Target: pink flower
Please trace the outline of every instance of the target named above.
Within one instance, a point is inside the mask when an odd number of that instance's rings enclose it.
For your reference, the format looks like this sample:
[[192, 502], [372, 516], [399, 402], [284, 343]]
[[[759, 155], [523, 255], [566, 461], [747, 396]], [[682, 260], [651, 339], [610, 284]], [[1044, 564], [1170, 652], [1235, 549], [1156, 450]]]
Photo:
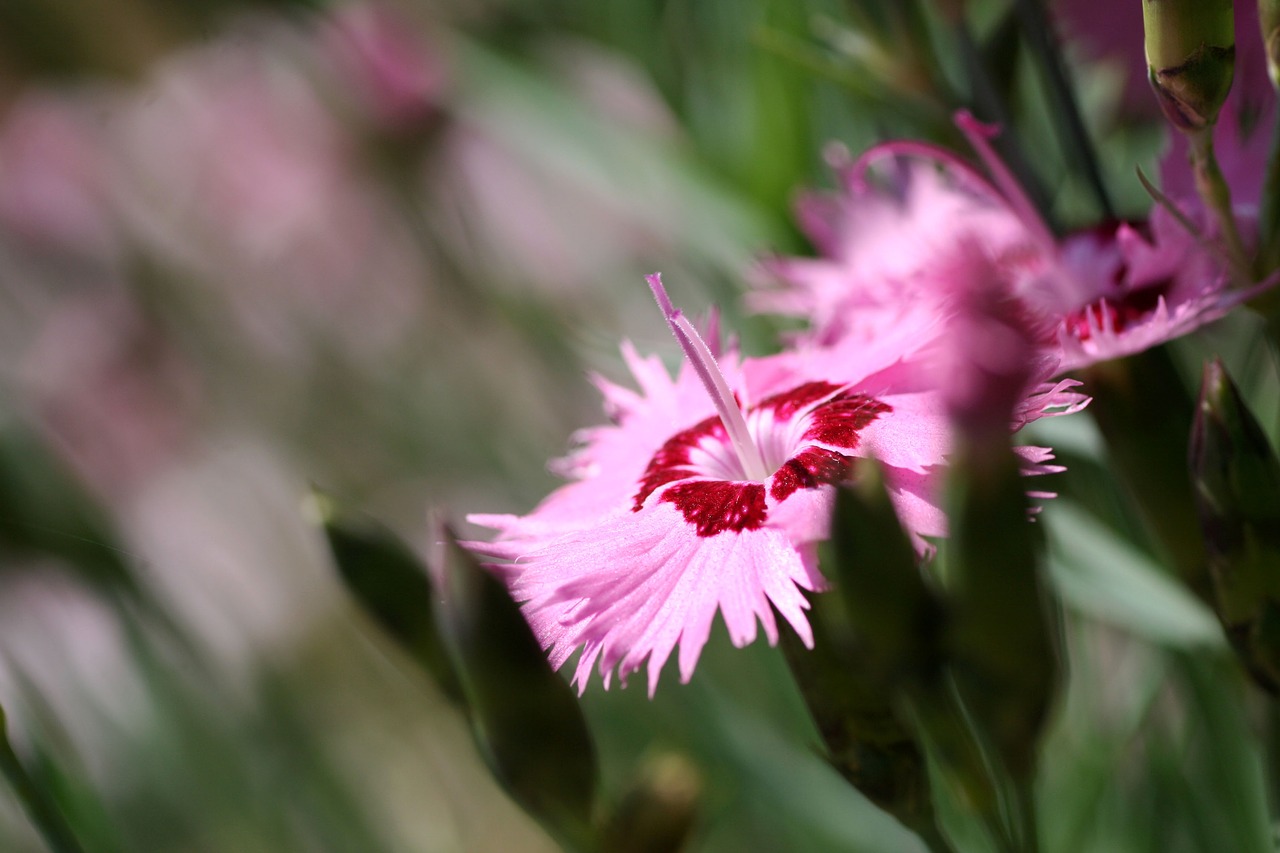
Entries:
[[109, 168], [100, 150], [92, 107], [87, 99], [62, 96], [34, 89], [7, 108], [0, 126], [0, 226], [25, 243], [57, 252], [110, 260], [118, 254], [117, 237], [104, 203], [104, 183]]
[[[903, 303], [943, 300], [948, 289], [944, 274], [959, 246], [975, 246], [992, 261], [1011, 292], [1037, 320], [1042, 350], [1064, 371], [1142, 351], [1221, 317], [1253, 292], [1233, 289], [1219, 259], [1167, 211], [1157, 206], [1147, 224], [1114, 223], [1056, 240], [986, 140], [994, 131], [961, 112], [956, 120], [986, 164], [991, 180], [947, 150], [924, 143], [897, 141], [877, 146], [840, 170], [844, 193], [834, 199], [802, 199], [798, 218], [825, 257], [818, 259], [771, 259], [763, 267], [782, 287], [756, 295], [755, 307], [810, 318], [812, 340], [828, 345], [848, 333], [852, 317], [879, 325], [874, 313]], [[887, 179], [872, 170], [887, 161], [893, 164]]]
[[851, 476], [858, 458], [873, 455], [883, 463], [891, 493], [916, 539], [944, 533], [944, 518], [932, 501], [947, 442], [946, 408], [932, 389], [904, 387], [916, 378], [900, 365], [922, 339], [908, 333], [933, 327], [921, 314], [834, 365], [817, 353], [750, 360], [725, 352], [718, 361], [687, 319], [673, 308], [656, 274], [650, 284], [688, 360], [674, 379], [655, 358], [641, 358], [626, 344], [622, 351], [640, 388], [637, 393], [597, 378], [614, 423], [582, 432], [582, 447], [559, 467], [571, 480], [526, 516], [472, 515], [469, 520], [501, 531], [496, 543], [469, 543], [478, 553], [504, 562], [499, 567], [557, 668], [581, 647], [575, 678], [581, 690], [597, 665], [607, 687], [614, 667], [623, 680], [647, 661], [650, 693], [678, 643], [681, 680], [689, 680], [718, 611], [738, 647], [755, 640], [758, 621], [771, 644], [778, 640], [775, 608], [806, 644], [812, 644], [803, 592], [823, 588], [813, 546], [826, 537], [835, 484]]
[[41, 325], [16, 367], [23, 399], [37, 425], [82, 478], [100, 496], [117, 502], [132, 496], [173, 465], [192, 436], [201, 390], [195, 371], [169, 339], [118, 291], [64, 296]]
[[[921, 439], [929, 434], [949, 450], [954, 429], [1004, 444], [1009, 434], [1042, 417], [1076, 413], [1088, 404], [1089, 398], [1075, 390], [1081, 383], [1073, 379], [1052, 380], [1059, 371], [1058, 355], [1042, 347], [1046, 334], [1045, 320], [1014, 294], [1009, 277], [1016, 269], [993, 258], [986, 247], [972, 241], [961, 241], [932, 257], [932, 263], [910, 279], [919, 296], [856, 310], [857, 322], [830, 344], [803, 339], [791, 353], [774, 358], [790, 362], [797, 373], [821, 373], [841, 380], [845, 367], [878, 353], [901, 352], [901, 358], [875, 374], [875, 383], [895, 388], [900, 412], [912, 398], [918, 418], [910, 435], [903, 435], [903, 446], [926, 446]], [[945, 521], [936, 512], [941, 497], [925, 490], [923, 502], [915, 507], [898, 499], [898, 511], [908, 530], [933, 525], [945, 534]], [[1061, 472], [1048, 448], [1014, 447], [1023, 459], [1023, 474], [1035, 475]], [[1032, 492], [1031, 497], [1053, 497], [1050, 493]]]
[[416, 254], [388, 198], [367, 178], [355, 140], [286, 46], [297, 31], [282, 24], [173, 55], [154, 68], [143, 87], [120, 94], [106, 104], [112, 202], [128, 237], [167, 266], [182, 271], [182, 281], [207, 285], [206, 295], [225, 301], [233, 327], [259, 352], [278, 359], [296, 358], [311, 345], [317, 332], [353, 353], [370, 357], [382, 354], [413, 327], [425, 293]]
[[436, 116], [449, 81], [448, 65], [440, 44], [415, 30], [411, 20], [402, 19], [392, 6], [376, 1], [342, 6], [334, 11], [321, 33], [321, 48], [358, 102], [358, 107], [380, 128], [395, 132], [417, 130]]

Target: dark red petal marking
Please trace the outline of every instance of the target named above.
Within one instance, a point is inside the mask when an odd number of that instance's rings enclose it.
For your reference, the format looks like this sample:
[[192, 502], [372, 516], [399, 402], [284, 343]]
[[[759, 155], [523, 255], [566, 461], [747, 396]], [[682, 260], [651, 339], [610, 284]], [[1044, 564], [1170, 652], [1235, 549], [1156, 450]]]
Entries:
[[893, 410], [889, 405], [862, 394], [844, 392], [814, 409], [810, 416], [811, 423], [803, 439], [853, 450], [859, 443], [859, 432], [882, 414]]
[[813, 404], [837, 391], [842, 386], [821, 380], [803, 384], [791, 390], [768, 397], [759, 404], [755, 409], [772, 409], [777, 420], [789, 420], [800, 409]]
[[[768, 515], [764, 483], [732, 480], [691, 479], [708, 475], [693, 464], [692, 451], [706, 440], [727, 443], [729, 438], [718, 416], [713, 416], [669, 438], [654, 455], [645, 470], [633, 502], [633, 511], [640, 511], [652, 493], [671, 483], [659, 500], [673, 503], [701, 537], [760, 528]], [[842, 385], [817, 380], [763, 400], [755, 409], [772, 409], [776, 423], [784, 423], [811, 406], [803, 441], [824, 444], [831, 448], [806, 444], [773, 473], [768, 493], [778, 502], [803, 489], [812, 489], [848, 478], [854, 463], [852, 456], [834, 449], [852, 450], [859, 445], [859, 432], [882, 414], [893, 410], [890, 406], [865, 395], [840, 390]]]
[[633, 511], [639, 511], [645, 501], [656, 489], [672, 481], [699, 476], [699, 472], [688, 467], [691, 461], [690, 453], [705, 438], [712, 438], [724, 442], [728, 442], [728, 436], [718, 416], [712, 416], [694, 426], [678, 433], [664, 443], [654, 455], [641, 478], [640, 485], [633, 502]]
[[737, 532], [757, 529], [763, 525], [767, 514], [764, 485], [760, 483], [717, 480], [702, 480], [677, 484], [666, 490], [661, 497], [662, 501], [673, 503], [682, 513], [686, 521], [694, 525], [698, 536], [709, 537], [726, 531]]
[[773, 476], [770, 494], [776, 501], [782, 501], [800, 489], [812, 489], [827, 483], [837, 483], [848, 477], [852, 470], [854, 458], [828, 449], [810, 446], [789, 459]]

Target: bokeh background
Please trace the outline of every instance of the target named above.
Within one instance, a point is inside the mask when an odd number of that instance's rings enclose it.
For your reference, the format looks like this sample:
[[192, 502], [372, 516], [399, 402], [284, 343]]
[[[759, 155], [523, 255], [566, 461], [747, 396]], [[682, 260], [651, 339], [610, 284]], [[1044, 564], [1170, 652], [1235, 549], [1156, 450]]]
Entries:
[[[1006, 152], [1064, 227], [1100, 219], [1008, 1], [974, 0], [958, 27], [948, 3], [859, 0], [274, 0], [5, 0], [0, 5], [0, 694], [15, 747], [93, 851], [550, 851], [556, 846], [490, 779], [455, 708], [348, 598], [306, 503], [314, 486], [349, 511], [374, 515], [425, 551], [428, 512], [526, 511], [558, 482], [546, 463], [568, 450], [571, 432], [603, 418], [587, 372], [624, 380], [619, 341], [677, 357], [641, 276], [660, 269], [679, 304], [697, 313], [715, 303], [751, 354], [774, 347], [779, 323], [744, 313], [741, 299], [767, 253], [808, 254], [790, 212], [798, 190], [832, 185], [828, 161], [893, 135], [959, 144], [949, 115], [963, 105], [1017, 129]], [[1040, 783], [1045, 847], [1050, 850], [1269, 850], [1264, 742], [1212, 616], [1160, 569], [1110, 480], [1090, 421], [1079, 416], [1045, 428], [1071, 472], [1055, 484], [1067, 497], [1046, 511], [1054, 578], [1067, 608], [1069, 684], [1055, 716]], [[588, 690], [583, 700], [613, 797], [646, 762], [673, 750], [690, 758], [703, 783], [693, 851], [909, 850], [916, 841], [828, 770], [780, 653], [762, 644], [733, 650], [719, 625], [692, 684]], [[1074, 3], [1050, 10], [1118, 215], [1141, 218], [1150, 206], [1133, 169], [1154, 175], [1166, 137], [1142, 78], [1139, 3]], [[1248, 392], [1275, 372], [1244, 318], [1179, 345], [1190, 371], [1205, 352], [1222, 350]], [[0, 850], [44, 850], [11, 792], [0, 793]], [[984, 844], [953, 803], [947, 828], [966, 851]], [[991, 72], [994, 102], [969, 73], [976, 56]], [[1274, 425], [1277, 401], [1254, 396], [1262, 417]]]

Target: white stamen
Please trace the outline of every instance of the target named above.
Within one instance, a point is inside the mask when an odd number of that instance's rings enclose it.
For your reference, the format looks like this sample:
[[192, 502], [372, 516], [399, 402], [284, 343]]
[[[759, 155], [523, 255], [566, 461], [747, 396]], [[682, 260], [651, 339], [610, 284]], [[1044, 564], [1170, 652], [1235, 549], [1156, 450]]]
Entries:
[[645, 277], [668, 324], [711, 399], [730, 439], [731, 444], [747, 478], [756, 481], [765, 481], [769, 474], [760, 451], [752, 439], [744, 416], [716, 363], [714, 356], [691, 323], [672, 304], [662, 283], [660, 274], [656, 273]]

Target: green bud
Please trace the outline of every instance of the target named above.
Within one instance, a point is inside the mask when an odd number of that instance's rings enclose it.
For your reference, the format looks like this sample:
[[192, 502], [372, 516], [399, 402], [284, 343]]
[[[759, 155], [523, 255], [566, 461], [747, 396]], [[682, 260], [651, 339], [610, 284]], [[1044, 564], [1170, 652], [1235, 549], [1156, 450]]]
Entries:
[[885, 681], [883, 668], [872, 664], [875, 654], [855, 637], [840, 595], [833, 593], [816, 597], [809, 618], [814, 635], [814, 649], [805, 648], [794, 636], [784, 632], [781, 646], [825, 747], [830, 764], [868, 799], [919, 833], [933, 832], [934, 812], [925, 759], [912, 721], [904, 706], [903, 689]]
[[908, 680], [932, 679], [941, 666], [937, 644], [944, 614], [936, 595], [926, 584], [915, 550], [902, 528], [886, 490], [879, 467], [872, 461], [861, 462], [857, 482], [839, 490], [833, 515], [830, 564], [837, 591], [843, 601], [856, 640], [864, 650], [867, 672], [886, 687]]
[[1041, 561], [1042, 545], [1039, 530], [1030, 520], [1025, 481], [1018, 460], [1007, 443], [999, 457], [986, 445], [978, 452], [961, 445], [953, 456], [950, 514], [952, 530], [947, 552], [948, 576], [953, 584], [949, 644], [956, 684], [979, 726], [990, 740], [1012, 778], [1020, 783], [1032, 778], [1039, 738], [1059, 681], [1057, 626], [1052, 619]]
[[81, 485], [74, 476], [33, 432], [16, 424], [0, 424], [0, 555], [9, 552], [25, 555], [45, 555], [61, 559], [85, 581], [99, 590], [124, 594], [128, 597], [144, 596], [145, 592], [138, 583], [104, 509]]
[[436, 625], [432, 605], [433, 593], [426, 569], [408, 546], [395, 534], [372, 519], [340, 518], [328, 499], [314, 492], [309, 501], [312, 516], [322, 527], [340, 577], [347, 589], [370, 617], [420, 665], [425, 669], [446, 696], [457, 703], [462, 699], [461, 689]]
[[703, 790], [703, 780], [698, 768], [682, 755], [668, 752], [652, 756], [644, 762], [629, 788], [609, 817], [602, 834], [600, 849], [612, 853], [676, 853], [684, 848], [694, 826]]
[[1206, 363], [1190, 446], [1190, 461], [1215, 595], [1216, 610], [1235, 649], [1257, 682], [1272, 693], [1280, 692], [1280, 537], [1280, 463], [1260, 425], [1245, 406], [1220, 359]]
[[1213, 125], [1230, 89], [1234, 71], [1235, 38], [1232, 0], [1143, 0], [1145, 44], [1149, 79], [1166, 118], [1180, 131], [1196, 134]]
[[926, 838], [937, 834], [926, 762], [903, 698], [909, 686], [938, 680], [941, 664], [936, 657], [941, 608], [922, 576], [914, 550], [902, 529], [874, 461], [861, 462], [857, 483], [839, 489], [832, 521], [832, 537], [821, 561], [837, 587], [833, 593], [816, 597], [810, 619], [815, 641], [811, 651], [786, 634], [782, 647], [834, 767], [865, 796]]
[[569, 847], [582, 850], [591, 844], [590, 817], [597, 784], [595, 749], [577, 700], [568, 684], [553, 671], [524, 617], [502, 582], [479, 564], [471, 553], [459, 546], [451, 531], [442, 524], [438, 530], [439, 550], [433, 566], [441, 594], [435, 599], [436, 617], [462, 687], [478, 747], [496, 777], [517, 801]]
[[1280, 0], [1258, 0], [1258, 8], [1261, 32], [1267, 58], [1269, 75], [1275, 88], [1280, 89]]

